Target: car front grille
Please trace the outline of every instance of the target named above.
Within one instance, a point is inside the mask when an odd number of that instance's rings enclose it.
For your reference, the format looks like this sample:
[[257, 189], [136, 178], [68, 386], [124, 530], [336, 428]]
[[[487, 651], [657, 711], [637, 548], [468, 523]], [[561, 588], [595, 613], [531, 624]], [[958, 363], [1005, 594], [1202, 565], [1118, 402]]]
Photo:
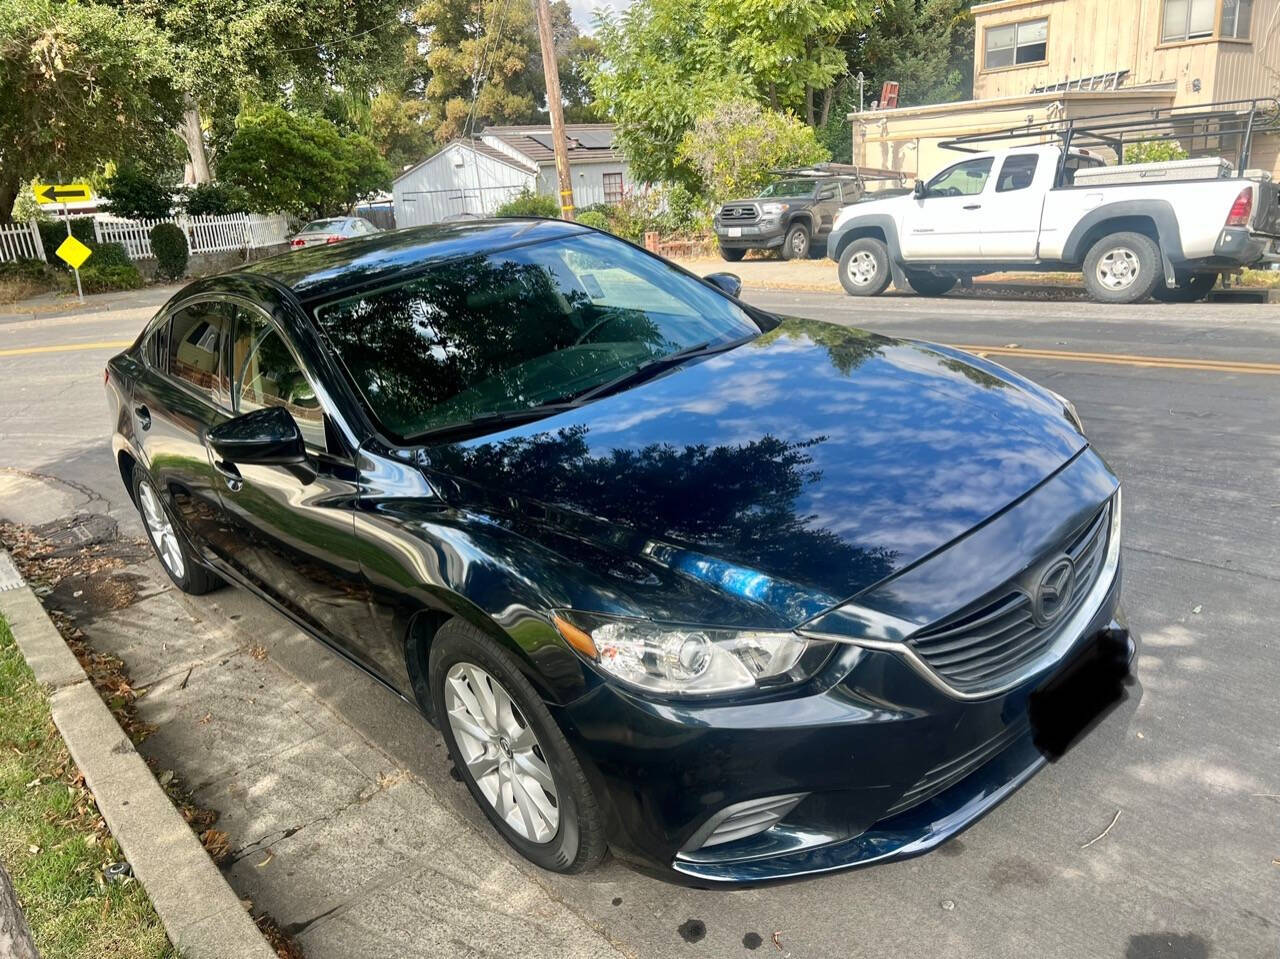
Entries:
[[[1031, 573], [1018, 578], [956, 614], [912, 635], [907, 641], [911, 649], [950, 686], [963, 693], [977, 693], [998, 687], [1030, 664], [1053, 644], [1060, 631], [1085, 601], [1104, 567], [1112, 507], [1108, 502], [1086, 523], [1033, 567]], [[1037, 594], [1044, 571], [1061, 562], [1063, 556], [1070, 560], [1074, 573], [1064, 595], [1057, 598], [1055, 613], [1047, 623], [1042, 609], [1037, 608]]]
[[758, 212], [754, 204], [727, 204], [721, 208], [719, 216], [722, 222], [735, 224], [755, 221], [758, 217]]
[[886, 813], [886, 817], [897, 814], [924, 802], [965, 778], [1031, 730], [1029, 722], [1024, 716], [1021, 721], [1005, 728], [1001, 732], [965, 753], [941, 763], [928, 771], [894, 803]]

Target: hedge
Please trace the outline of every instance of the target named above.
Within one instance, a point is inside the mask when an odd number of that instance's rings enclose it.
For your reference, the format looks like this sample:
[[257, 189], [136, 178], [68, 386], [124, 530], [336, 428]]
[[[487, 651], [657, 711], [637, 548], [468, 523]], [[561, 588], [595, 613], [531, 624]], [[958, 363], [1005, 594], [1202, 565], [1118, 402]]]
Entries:
[[150, 230], [150, 239], [152, 250], [157, 260], [157, 275], [171, 279], [179, 279], [185, 274], [188, 261], [189, 250], [185, 234], [182, 229], [171, 223], [159, 223]]

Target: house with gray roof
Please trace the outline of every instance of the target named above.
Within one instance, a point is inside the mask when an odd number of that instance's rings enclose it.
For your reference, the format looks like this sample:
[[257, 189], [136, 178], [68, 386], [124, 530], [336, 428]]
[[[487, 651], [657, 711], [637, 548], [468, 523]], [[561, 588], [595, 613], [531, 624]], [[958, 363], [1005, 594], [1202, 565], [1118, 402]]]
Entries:
[[[431, 156], [405, 170], [393, 181], [393, 201], [397, 226], [403, 227], [492, 214], [496, 208], [525, 190], [556, 197], [558, 185], [550, 126], [489, 126], [474, 138], [456, 139]], [[637, 186], [614, 140], [612, 124], [567, 124], [565, 128], [575, 206], [581, 208], [598, 203], [616, 203]]]

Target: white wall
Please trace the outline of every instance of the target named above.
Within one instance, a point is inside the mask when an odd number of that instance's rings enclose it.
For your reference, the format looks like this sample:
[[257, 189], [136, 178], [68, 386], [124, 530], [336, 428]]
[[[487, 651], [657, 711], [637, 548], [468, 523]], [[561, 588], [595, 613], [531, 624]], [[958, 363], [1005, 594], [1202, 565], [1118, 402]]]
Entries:
[[[570, 165], [575, 207], [580, 208], [605, 202], [604, 173], [621, 173], [623, 177], [623, 190], [631, 193], [637, 186], [624, 162], [620, 161], [598, 162], [576, 162], [571, 159]], [[548, 163], [539, 168], [537, 190], [558, 198], [559, 185], [554, 163]]]
[[440, 222], [447, 216], [460, 213], [490, 214], [500, 205], [526, 188], [535, 189], [535, 175], [484, 155], [473, 153], [466, 144], [456, 143], [448, 146], [393, 183], [393, 201], [397, 227], [406, 227]]

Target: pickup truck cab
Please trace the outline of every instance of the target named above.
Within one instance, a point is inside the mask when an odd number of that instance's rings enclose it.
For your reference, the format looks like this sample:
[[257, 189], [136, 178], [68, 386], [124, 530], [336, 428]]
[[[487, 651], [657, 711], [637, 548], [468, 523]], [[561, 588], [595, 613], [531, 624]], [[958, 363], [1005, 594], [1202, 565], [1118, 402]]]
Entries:
[[1275, 257], [1280, 239], [1280, 206], [1275, 185], [1264, 178], [1221, 177], [1216, 160], [1106, 168], [1100, 157], [1049, 144], [967, 155], [917, 185], [912, 195], [863, 202], [840, 213], [828, 242], [828, 255], [838, 263], [841, 283], [850, 295], [879, 295], [890, 282], [923, 295], [942, 295], [962, 278], [998, 271], [1081, 271], [1090, 296], [1103, 302], [1126, 303], [1151, 297], [1188, 302], [1208, 294], [1218, 274]]
[[748, 249], [780, 249], [783, 259], [802, 259], [808, 257], [814, 248], [825, 243], [840, 208], [857, 201], [864, 189], [857, 179], [850, 177], [788, 177], [774, 182], [765, 187], [757, 197], [726, 202], [716, 210], [713, 225], [722, 257], [730, 261], [740, 261]]

